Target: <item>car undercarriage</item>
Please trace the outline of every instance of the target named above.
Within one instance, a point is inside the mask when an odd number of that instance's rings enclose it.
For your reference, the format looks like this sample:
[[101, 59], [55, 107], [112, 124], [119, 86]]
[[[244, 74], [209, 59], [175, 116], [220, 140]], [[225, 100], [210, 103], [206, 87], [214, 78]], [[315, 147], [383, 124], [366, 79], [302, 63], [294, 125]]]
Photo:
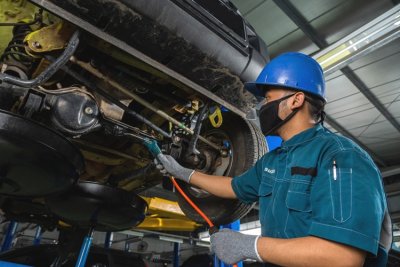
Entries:
[[[171, 155], [183, 165], [206, 173], [231, 176], [237, 175], [247, 170], [266, 152], [265, 140], [257, 127], [245, 116], [256, 100], [243, 90], [243, 82], [255, 78], [267, 60], [266, 48], [248, 24], [241, 24], [247, 32], [244, 38], [240, 38], [239, 31], [231, 31], [225, 26], [215, 27], [215, 20], [201, 13], [203, 0], [188, 4], [184, 1], [152, 1], [96, 0], [40, 1], [0, 2], [3, 10], [18, 8], [18, 15], [9, 17], [0, 27], [2, 38], [0, 47], [3, 51], [0, 57], [0, 169], [1, 173], [0, 188], [2, 210], [9, 219], [38, 222], [50, 228], [48, 218], [61, 219], [72, 224], [84, 224], [81, 219], [98, 210], [91, 206], [96, 194], [104, 195], [103, 204], [110, 195], [128, 195], [115, 203], [129, 203], [125, 210], [117, 211], [121, 214], [128, 212], [136, 214], [129, 225], [117, 220], [97, 219], [115, 230], [127, 229], [142, 221], [147, 208], [137, 195], [165, 180], [155, 167], [152, 156], [143, 144], [143, 140], [155, 140], [165, 153]], [[228, 223], [246, 214], [252, 207], [237, 200], [219, 199], [200, 189], [181, 183], [184, 190], [216, 224]], [[179, 196], [179, 205], [189, 218], [202, 223], [202, 218]], [[88, 207], [86, 214], [70, 215], [71, 211], [78, 206]], [[223, 6], [230, 16], [239, 16], [231, 6]], [[10, 202], [17, 203], [19, 208], [10, 209]], [[217, 50], [207, 51], [207, 43]], [[42, 209], [32, 209], [30, 205], [40, 205]], [[107, 212], [118, 213], [110, 206]]]

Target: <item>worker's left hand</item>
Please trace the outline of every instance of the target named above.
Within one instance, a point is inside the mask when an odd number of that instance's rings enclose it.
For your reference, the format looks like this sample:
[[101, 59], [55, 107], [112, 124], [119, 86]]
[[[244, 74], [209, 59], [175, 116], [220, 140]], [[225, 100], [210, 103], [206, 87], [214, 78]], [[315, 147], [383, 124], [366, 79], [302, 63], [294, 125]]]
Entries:
[[228, 229], [223, 229], [211, 235], [210, 241], [211, 243], [211, 252], [216, 254], [217, 257], [222, 261], [227, 264], [234, 264], [245, 259], [252, 259], [257, 261], [262, 262], [257, 250], [257, 243], [259, 236], [247, 235]]
[[191, 176], [193, 175], [194, 171], [193, 169], [186, 168], [180, 165], [173, 157], [169, 155], [159, 154], [155, 160], [156, 168], [160, 170], [160, 172], [164, 175], [171, 175], [178, 179], [182, 180], [188, 183], [190, 183]]

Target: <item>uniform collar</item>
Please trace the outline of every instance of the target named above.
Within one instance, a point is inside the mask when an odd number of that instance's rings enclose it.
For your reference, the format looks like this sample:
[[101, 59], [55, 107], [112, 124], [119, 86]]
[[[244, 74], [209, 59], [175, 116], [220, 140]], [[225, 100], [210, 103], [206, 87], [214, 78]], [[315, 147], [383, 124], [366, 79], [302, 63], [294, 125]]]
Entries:
[[318, 132], [322, 131], [324, 128], [320, 123], [315, 126], [304, 131], [294, 136], [288, 140], [283, 142], [281, 146], [282, 148], [294, 146], [308, 141], [314, 138], [318, 135]]

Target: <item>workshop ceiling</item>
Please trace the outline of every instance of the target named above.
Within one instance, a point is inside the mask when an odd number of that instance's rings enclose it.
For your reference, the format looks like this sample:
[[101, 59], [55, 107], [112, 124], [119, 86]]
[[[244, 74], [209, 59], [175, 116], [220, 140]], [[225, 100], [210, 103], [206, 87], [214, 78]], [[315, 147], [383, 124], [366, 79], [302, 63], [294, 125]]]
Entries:
[[[389, 169], [400, 168], [400, 38], [398, 38], [349, 64], [345, 67], [326, 76], [328, 102], [326, 110], [328, 116], [326, 126], [334, 131], [352, 138], [368, 151], [383, 171]], [[249, 1], [231, 0], [268, 45], [271, 58], [281, 53], [289, 51], [299, 51], [312, 56], [349, 35], [371, 21], [391, 10], [400, 2], [396, 0], [253, 0]]]

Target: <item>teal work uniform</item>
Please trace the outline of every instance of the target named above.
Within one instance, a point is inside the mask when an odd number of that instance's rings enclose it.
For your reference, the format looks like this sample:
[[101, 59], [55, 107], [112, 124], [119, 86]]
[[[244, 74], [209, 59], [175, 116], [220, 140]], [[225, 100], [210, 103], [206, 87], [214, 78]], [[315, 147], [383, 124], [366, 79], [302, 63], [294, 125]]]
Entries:
[[390, 247], [392, 234], [390, 218], [387, 211], [386, 199], [379, 170], [375, 165], [370, 156], [351, 140], [334, 134], [319, 124], [296, 135], [290, 139], [282, 143], [281, 147], [266, 154], [248, 171], [232, 180], [232, 187], [237, 197], [242, 201], [248, 203], [259, 201], [259, 216], [261, 224], [262, 236], [277, 238], [295, 238], [309, 236], [314, 236], [355, 247], [368, 252], [365, 266], [386, 266], [387, 254]]

